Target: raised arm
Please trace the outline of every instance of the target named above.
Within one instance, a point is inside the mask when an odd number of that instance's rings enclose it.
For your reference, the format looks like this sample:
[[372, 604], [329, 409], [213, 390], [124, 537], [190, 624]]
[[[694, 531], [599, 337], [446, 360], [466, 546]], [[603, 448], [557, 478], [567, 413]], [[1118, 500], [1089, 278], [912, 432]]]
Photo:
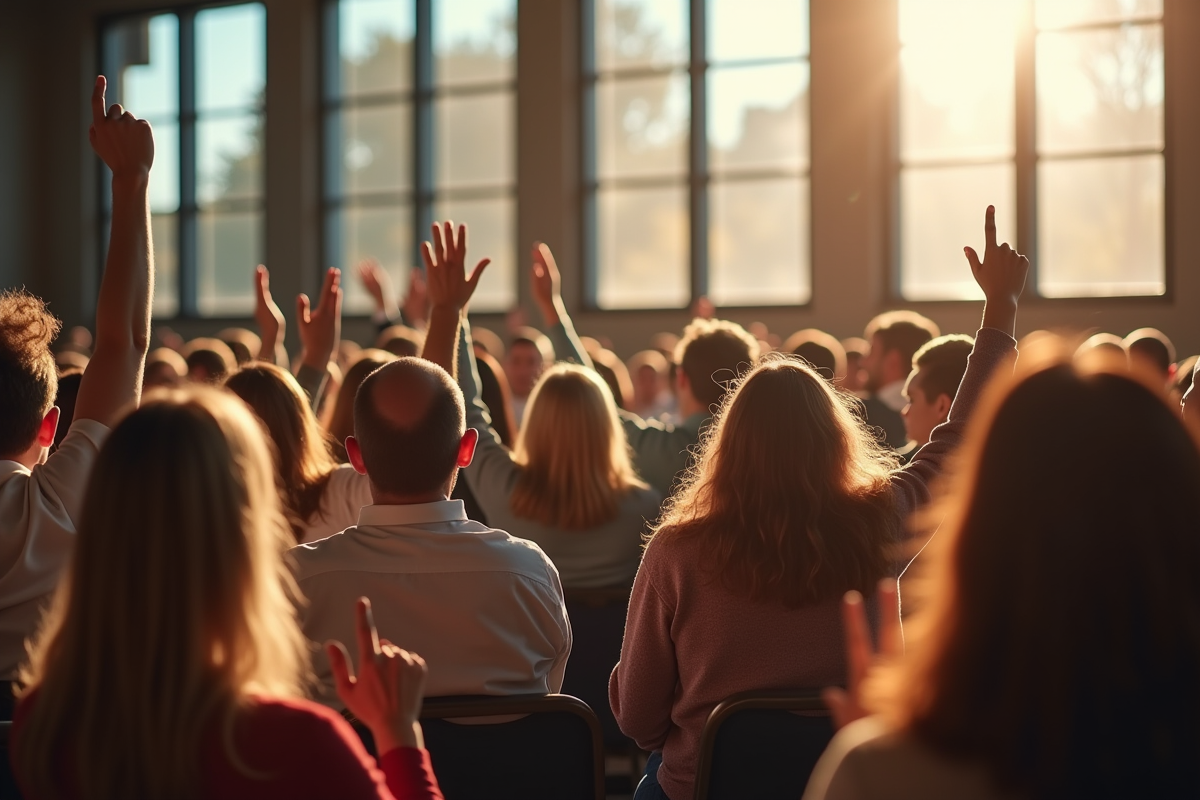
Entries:
[[80, 384], [74, 419], [91, 419], [110, 426], [123, 408], [140, 400], [144, 363], [149, 343], [154, 274], [148, 193], [149, 176], [154, 158], [154, 143], [151, 125], [115, 104], [106, 113], [104, 76], [96, 79], [91, 101], [93, 119], [88, 138], [95, 152], [112, 171], [112, 216], [109, 248], [97, 304], [94, 354]]
[[467, 242], [467, 226], [460, 225], [456, 235], [452, 221], [432, 225], [432, 240], [423, 243], [422, 254], [425, 263], [428, 292], [432, 306], [422, 357], [442, 367], [453, 377], [457, 377], [456, 353], [461, 322], [466, 308], [490, 259], [480, 259], [468, 279], [465, 273]]
[[288, 361], [284, 340], [286, 331], [286, 320], [281, 310], [272, 297], [269, 286], [269, 273], [266, 267], [261, 264], [256, 267], [254, 283], [256, 301], [254, 315], [259, 330], [261, 342], [260, 352], [256, 355], [258, 360], [272, 363], [287, 369]]
[[550, 248], [542, 242], [535, 242], [532, 252], [531, 283], [532, 293], [540, 311], [559, 360], [570, 360], [587, 367], [593, 366], [578, 337], [561, 296], [561, 276]]
[[1007, 243], [997, 246], [994, 207], [989, 206], [985, 215], [985, 252], [982, 261], [973, 248], [965, 247], [964, 251], [976, 280], [985, 293], [985, 305], [982, 323], [963, 378], [946, 422], [934, 429], [929, 443], [922, 448], [907, 467], [894, 474], [893, 489], [899, 511], [906, 514], [929, 500], [929, 483], [941, 473], [946, 458], [961, 442], [967, 420], [993, 374], [1006, 363], [1011, 367], [1016, 344], [1014, 338], [1017, 307], [1029, 268], [1028, 259], [1013, 250]]

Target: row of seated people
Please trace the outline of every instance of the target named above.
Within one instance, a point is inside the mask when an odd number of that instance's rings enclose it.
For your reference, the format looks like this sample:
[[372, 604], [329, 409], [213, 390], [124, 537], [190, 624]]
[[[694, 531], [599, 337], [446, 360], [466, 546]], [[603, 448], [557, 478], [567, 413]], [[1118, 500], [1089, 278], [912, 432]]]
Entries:
[[[719, 322], [702, 327], [751, 352], [730, 363], [729, 386], [694, 379], [683, 356], [679, 409], [700, 422], [689, 430], [621, 416], [564, 313], [552, 256], [538, 247], [533, 282], [552, 332], [576, 363], [552, 367], [534, 383], [513, 451], [504, 448], [481, 396], [478, 364], [464, 310], [486, 262], [467, 273], [466, 228], [436, 227], [424, 253], [431, 311], [421, 355], [383, 362], [354, 387], [346, 466], [304, 473], [323, 437], [311, 407], [337, 344], [341, 275], [332, 270], [313, 309], [302, 299], [297, 320], [305, 348], [296, 377], [273, 365], [243, 367], [218, 390], [160, 391], [139, 405], [154, 278], [145, 198], [154, 145], [149, 125], [104, 104], [102, 80], [94, 97], [93, 147], [114, 172], [111, 246], [99, 298], [94, 352], [82, 375], [70, 429], [55, 452], [55, 319], [29, 294], [6, 293], [0, 320], [6, 406], [0, 448], [10, 466], [0, 478], [6, 564], [0, 606], [4, 667], [21, 681], [12, 756], [27, 796], [438, 796], [415, 722], [427, 662], [429, 695], [553, 692], [560, 688], [573, 637], [559, 575], [602, 585], [634, 576], [623, 648], [610, 680], [610, 704], [622, 729], [651, 755], [637, 798], [691, 795], [699, 733], [711, 708], [745, 688], [847, 685], [829, 697], [840, 721], [879, 711], [843, 730], [812, 780], [811, 797], [1100, 796], [1195, 787], [1197, 637], [1185, 570], [1196, 564], [1197, 520], [1184, 502], [1200, 484], [1196, 442], [1155, 382], [1099, 347], [1076, 362], [1042, 340], [1014, 375], [1016, 310], [1029, 262], [995, 239], [994, 212], [987, 210], [983, 256], [968, 248], [968, 263], [988, 300], [947, 417], [906, 463], [863, 422], [860, 402], [799, 358], [755, 355], [756, 341]], [[848, 589], [865, 595], [873, 620], [898, 623], [895, 577], [928, 540], [917, 566], [928, 576], [909, 595], [907, 651], [891, 647], [869, 683], [861, 603], [842, 604]], [[338, 715], [324, 707], [349, 709], [375, 733], [382, 774]], [[451, 495], [460, 472], [495, 528], [473, 521]], [[931, 484], [957, 449], [960, 463], [941, 502], [930, 506]], [[338, 640], [360, 644], [357, 681]], [[308, 528], [342, 512], [353, 516], [335, 532]], [[656, 454], [664, 465], [662, 488], [650, 479]]]

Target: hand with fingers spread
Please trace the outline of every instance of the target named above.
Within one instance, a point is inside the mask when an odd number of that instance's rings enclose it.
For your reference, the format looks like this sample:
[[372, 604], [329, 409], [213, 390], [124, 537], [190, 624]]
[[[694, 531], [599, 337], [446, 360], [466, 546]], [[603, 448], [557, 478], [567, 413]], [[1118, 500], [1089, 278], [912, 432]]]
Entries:
[[111, 170], [115, 181], [130, 179], [143, 181], [147, 179], [154, 159], [154, 144], [153, 133], [149, 122], [137, 118], [119, 104], [114, 104], [106, 110], [105, 94], [107, 85], [105, 76], [97, 76], [91, 100], [92, 123], [89, 129], [89, 141], [93, 149]]
[[316, 307], [310, 310], [310, 299], [302, 292], [297, 298], [297, 325], [302, 347], [301, 361], [305, 365], [324, 373], [331, 357], [340, 342], [342, 291], [340, 284], [340, 270], [330, 267], [326, 272]]
[[397, 747], [423, 748], [424, 744], [419, 719], [427, 670], [424, 660], [419, 656], [379, 638], [374, 622], [369, 598], [361, 597], [356, 604], [356, 630], [359, 654], [359, 664], [356, 676], [347, 650], [341, 642], [331, 641], [325, 644], [338, 694], [347, 709], [369, 728], [376, 739], [377, 751], [381, 755]]
[[259, 360], [276, 363], [278, 350], [283, 344], [286, 328], [286, 320], [281, 310], [273, 299], [269, 286], [269, 273], [266, 267], [260, 264], [255, 269], [255, 304], [254, 315], [261, 339], [261, 348], [258, 356]]
[[985, 250], [982, 260], [973, 248], [965, 246], [964, 251], [976, 281], [984, 292], [986, 300], [983, 326], [1001, 330], [1010, 335], [1014, 335], [1017, 305], [1026, 280], [1029, 268], [1029, 259], [1018, 253], [1007, 243], [997, 244], [995, 208], [989, 205], [985, 213]]
[[375, 258], [365, 258], [357, 264], [356, 272], [364, 287], [373, 298], [377, 312], [388, 313], [388, 298], [392, 295], [390, 277]]
[[426, 269], [426, 280], [430, 301], [434, 309], [454, 309], [458, 314], [467, 306], [490, 259], [485, 258], [479, 261], [468, 278], [465, 273], [467, 245], [467, 225], [460, 225], [456, 235], [452, 221], [446, 221], [440, 225], [435, 223], [432, 227], [432, 240], [423, 243], [422, 254]]
[[881, 657], [889, 659], [898, 658], [902, 652], [897, 586], [895, 579], [885, 578], [879, 582], [878, 599], [881, 614], [880, 651], [877, 655], [873, 648], [861, 593], [855, 591], [847, 592], [843, 600], [842, 611], [848, 669], [847, 688], [827, 687], [822, 693], [822, 698], [831, 711], [835, 728], [839, 728], [870, 714], [862, 705], [862, 688], [871, 667]]
[[559, 321], [563, 307], [561, 296], [561, 276], [550, 248], [542, 242], [535, 242], [532, 251], [531, 286], [534, 298], [542, 313], [547, 325], [551, 327]]

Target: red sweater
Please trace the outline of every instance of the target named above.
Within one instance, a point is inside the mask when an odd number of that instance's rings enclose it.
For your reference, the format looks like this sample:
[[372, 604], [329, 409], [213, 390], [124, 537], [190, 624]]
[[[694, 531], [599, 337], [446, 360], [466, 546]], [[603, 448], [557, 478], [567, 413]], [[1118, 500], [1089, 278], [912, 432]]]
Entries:
[[[205, 798], [270, 800], [276, 798], [291, 800], [338, 798], [370, 800], [443, 800], [426, 750], [413, 748], [394, 748], [380, 757], [378, 768], [356, 734], [338, 713], [307, 700], [260, 698], [250, 711], [239, 718], [235, 728], [235, 746], [239, 757], [250, 769], [271, 776], [264, 779], [244, 775], [230, 761], [221, 738], [219, 725], [210, 725], [200, 746], [200, 796]], [[17, 743], [30, 706], [36, 699], [36, 692], [17, 706], [12, 737]], [[19, 782], [23, 783], [21, 765], [14, 760], [13, 766]], [[27, 800], [38, 800], [23, 784], [23, 793]], [[70, 775], [67, 780], [70, 787], [78, 786], [77, 776]], [[77, 796], [73, 789], [67, 797]]]
[[[846, 670], [839, 600], [790, 610], [778, 604], [754, 603], [733, 595], [701, 572], [711, 561], [711, 554], [695, 539], [680, 538], [650, 543], [633, 585], [620, 661], [609, 678], [610, 705], [622, 730], [646, 750], [662, 750], [663, 762], [658, 774], [660, 785], [672, 800], [691, 798], [702, 729], [714, 707], [732, 694], [759, 689], [814, 688], [844, 684]], [[898, 524], [929, 498], [928, 483], [940, 472], [945, 459], [962, 439], [964, 424], [990, 375], [1014, 353], [1014, 340], [998, 330], [981, 329], [948, 422], [936, 428], [930, 441], [907, 467], [894, 473], [890, 487]]]

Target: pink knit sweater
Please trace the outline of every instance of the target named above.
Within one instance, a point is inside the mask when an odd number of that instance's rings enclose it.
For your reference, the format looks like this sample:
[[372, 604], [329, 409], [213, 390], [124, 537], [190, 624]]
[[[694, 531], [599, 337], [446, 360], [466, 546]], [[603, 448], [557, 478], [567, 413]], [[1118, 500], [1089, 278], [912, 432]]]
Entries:
[[[609, 679], [610, 704], [622, 730], [646, 750], [662, 750], [663, 762], [657, 778], [671, 800], [691, 799], [700, 738], [706, 718], [720, 701], [741, 691], [780, 688], [818, 688], [845, 683], [845, 663], [839, 601], [791, 610], [774, 604], [753, 602], [734, 596], [701, 574], [701, 567], [710, 557], [695, 540], [676, 539], [648, 546], [633, 587], [620, 660]], [[901, 520], [929, 499], [928, 483], [940, 473], [946, 457], [961, 441], [963, 428], [989, 377], [1016, 352], [1014, 339], [996, 329], [981, 329], [948, 421], [935, 429], [931, 440], [907, 467], [894, 473], [892, 484], [894, 507]]]

